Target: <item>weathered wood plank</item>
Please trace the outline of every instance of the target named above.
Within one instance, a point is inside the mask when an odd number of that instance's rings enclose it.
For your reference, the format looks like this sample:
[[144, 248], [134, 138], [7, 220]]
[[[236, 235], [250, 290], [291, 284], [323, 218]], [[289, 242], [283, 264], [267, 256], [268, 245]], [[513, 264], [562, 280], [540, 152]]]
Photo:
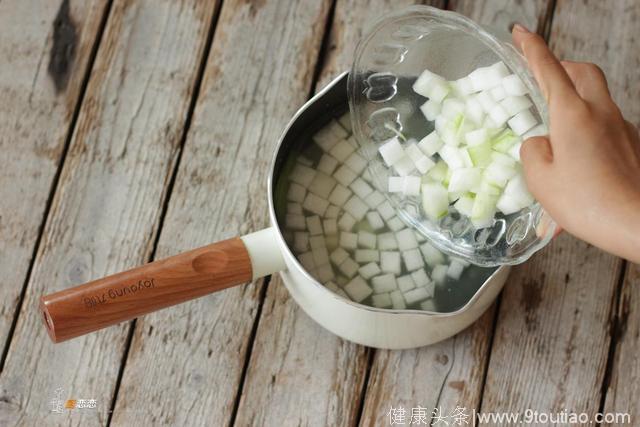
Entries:
[[[272, 156], [280, 131], [309, 93], [330, 5], [328, 1], [302, 0], [293, 2], [283, 0], [263, 3], [238, 1], [224, 2], [193, 121], [185, 147], [158, 247], [158, 258], [216, 240], [258, 229], [267, 225], [266, 180]], [[113, 419], [113, 425], [228, 425], [232, 418], [253, 327], [260, 303], [263, 281], [258, 281], [160, 312], [138, 320]], [[130, 396], [148, 396], [144, 406]]]
[[[614, 301], [621, 261], [569, 236], [563, 236], [514, 273], [514, 283], [504, 293], [488, 374], [483, 411], [519, 411], [529, 408], [543, 412], [557, 412], [563, 409], [593, 415], [599, 410], [602, 383], [607, 361], [612, 325]], [[637, 8], [634, 21], [630, 10], [635, 3], [631, 1], [604, 4], [596, 1], [574, 2], [557, 2], [550, 39], [551, 48], [562, 58], [594, 62], [602, 66], [609, 79], [611, 91], [625, 113], [637, 119], [640, 106], [637, 102], [638, 60], [638, 52], [632, 40], [638, 29]]]
[[[0, 2], [0, 109], [0, 149], [2, 164], [0, 171], [0, 346], [5, 345], [37, 241], [52, 183], [57, 171], [90, 57], [105, 10], [106, 0], [75, 2], [71, 5], [64, 0], [43, 2], [35, 1], [12, 0]], [[63, 30], [53, 30], [55, 23]]]
[[[640, 363], [638, 363], [638, 353], [640, 349], [640, 265], [629, 263], [623, 285], [617, 317], [617, 325], [614, 336], [617, 340], [615, 344], [615, 351], [610, 382], [606, 390], [606, 401], [603, 409], [603, 413], [612, 413], [629, 414], [630, 420], [625, 425], [637, 425], [640, 420], [640, 375]], [[619, 421], [610, 425], [624, 425], [623, 420]]]
[[[382, 351], [376, 353], [366, 395], [362, 424], [374, 426], [389, 424], [389, 408], [404, 408], [407, 412], [407, 424], [410, 419], [412, 408], [426, 408], [427, 419], [433, 421], [432, 416], [434, 409], [442, 416], [450, 416], [458, 408], [463, 408], [471, 424], [471, 410], [479, 408], [495, 313], [495, 303], [474, 325], [452, 338], [425, 348], [402, 352], [394, 351]], [[534, 29], [543, 23], [539, 22], [546, 17], [547, 0], [518, 3], [507, 1], [488, 0], [484, 1], [459, 1], [451, 5], [457, 11], [484, 25], [507, 31], [510, 24], [517, 21]], [[510, 277], [506, 287], [515, 285]]]
[[[214, 2], [119, 1], [113, 6], [99, 51], [42, 239], [8, 356], [5, 369], [0, 378], [0, 425], [105, 425], [122, 358], [128, 324], [56, 345], [50, 342], [36, 307], [40, 295], [145, 262], [149, 257], [157, 227], [168, 180], [177, 156], [197, 70], [204, 48], [214, 8]], [[50, 413], [47, 408], [56, 388], [62, 388], [61, 399], [80, 398], [97, 399], [97, 410], [63, 410], [64, 414]]]

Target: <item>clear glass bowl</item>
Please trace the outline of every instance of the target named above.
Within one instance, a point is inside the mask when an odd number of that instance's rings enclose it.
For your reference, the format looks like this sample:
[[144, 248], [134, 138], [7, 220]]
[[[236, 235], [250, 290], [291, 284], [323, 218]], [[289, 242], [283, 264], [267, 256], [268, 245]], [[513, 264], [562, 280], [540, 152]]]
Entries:
[[423, 70], [428, 69], [451, 81], [462, 78], [478, 67], [490, 65], [500, 60], [526, 84], [533, 104], [532, 113], [548, 127], [546, 104], [523, 58], [511, 44], [498, 38], [462, 15], [425, 6], [414, 6], [386, 16], [375, 24], [358, 44], [348, 83], [349, 101], [354, 131], [362, 152], [369, 161], [369, 168], [376, 186], [391, 201], [401, 219], [421, 232], [440, 249], [480, 266], [492, 266], [521, 263], [549, 242], [557, 228], [538, 203], [510, 215], [497, 214], [492, 226], [478, 230], [451, 208], [444, 218], [434, 222], [425, 216], [419, 196], [410, 197], [387, 192], [387, 181], [390, 171], [378, 154], [378, 146], [400, 133], [405, 138], [419, 140], [433, 130], [433, 123], [427, 121], [418, 108], [426, 100], [412, 90], [412, 85]]

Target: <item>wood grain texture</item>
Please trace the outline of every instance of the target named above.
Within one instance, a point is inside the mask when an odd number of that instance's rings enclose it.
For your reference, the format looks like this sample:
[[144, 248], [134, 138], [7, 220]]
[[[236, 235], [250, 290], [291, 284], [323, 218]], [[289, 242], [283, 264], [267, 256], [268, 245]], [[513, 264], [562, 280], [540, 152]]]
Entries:
[[[492, 411], [534, 409], [540, 411], [558, 411], [564, 409], [593, 415], [599, 408], [612, 329], [614, 301], [621, 261], [568, 236], [562, 236], [525, 265], [516, 269], [513, 284], [504, 293], [488, 375], [483, 410]], [[596, 1], [577, 2], [559, 1], [556, 7], [549, 43], [559, 57], [597, 63], [602, 66], [608, 77], [612, 93], [624, 113], [637, 121], [640, 110], [638, 102], [639, 58], [633, 39], [638, 32], [638, 2], [617, 2], [604, 4]]]
[[[0, 426], [44, 425], [51, 423], [88, 426], [105, 424], [121, 363], [127, 328], [126, 324], [58, 345], [49, 342], [37, 308], [38, 297], [44, 294], [143, 263], [148, 259], [170, 173], [180, 146], [180, 139], [200, 58], [202, 54], [214, 7], [212, 3], [156, 1], [119, 1], [113, 6], [46, 226], [0, 384]], [[58, 387], [63, 389], [62, 398], [97, 399], [97, 410], [68, 411], [64, 415], [48, 412], [49, 401]]]
[[[267, 225], [267, 175], [278, 138], [289, 119], [304, 102], [309, 92], [330, 6], [328, 1], [306, 0], [295, 1], [283, 0], [263, 3], [238, 1], [224, 2], [216, 31], [191, 129], [185, 147], [158, 247], [158, 256], [165, 256], [219, 239], [256, 230]], [[256, 317], [260, 305], [262, 280], [138, 319], [113, 418], [113, 425], [228, 425], [231, 421]], [[147, 402], [142, 408], [132, 396], [147, 395]]]
[[[640, 363], [638, 363], [638, 352], [640, 348], [640, 264], [628, 264], [623, 286], [617, 316], [617, 325], [614, 335], [616, 341], [612, 366], [610, 383], [606, 389], [606, 399], [603, 412], [608, 413], [625, 413], [630, 415], [630, 422], [625, 425], [637, 425], [640, 421], [640, 376]], [[611, 425], [624, 425], [620, 420], [617, 424], [611, 423]]]
[[[0, 171], [0, 345], [4, 346], [14, 317], [21, 290], [27, 278], [28, 270], [37, 240], [50, 191], [63, 152], [74, 110], [79, 98], [82, 83], [105, 9], [106, 0], [74, 2], [70, 6], [67, 1], [38, 1], [8, 0], [0, 2], [0, 103], [0, 149], [2, 164]], [[53, 31], [55, 23], [66, 24], [67, 32]]]
[[[434, 410], [444, 416], [450, 415], [458, 408], [465, 408], [469, 416], [472, 409], [478, 409], [483, 391], [485, 370], [490, 352], [490, 344], [495, 313], [495, 303], [480, 319], [469, 328], [448, 340], [423, 348], [404, 352], [394, 351], [380, 351], [376, 353], [367, 391], [362, 421], [362, 425], [375, 426], [389, 424], [389, 408], [403, 407], [410, 414], [412, 408], [419, 406], [426, 409], [428, 420], [435, 421], [432, 416]], [[484, 1], [459, 1], [454, 4], [455, 10], [473, 19], [481, 24], [505, 31], [512, 22], [519, 22], [531, 28], [543, 25], [540, 21], [546, 15], [547, 1], [516, 2], [488, 0]], [[504, 287], [515, 285], [511, 275]]]
[[248, 251], [240, 238], [236, 237], [188, 251], [89, 282], [78, 286], [61, 290], [41, 298], [40, 303], [45, 325], [52, 340], [57, 343], [102, 329], [177, 304], [250, 281], [252, 277], [252, 266]]
[[[356, 424], [362, 387], [366, 373], [368, 353], [365, 348], [340, 339], [313, 322], [295, 303], [289, 296], [280, 277], [275, 274], [268, 288], [265, 303], [256, 335], [236, 420], [236, 425], [277, 426], [283, 425], [336, 426], [347, 426]], [[398, 2], [384, 1], [365, 2], [339, 0], [336, 4], [325, 58], [316, 88], [320, 88], [341, 72], [350, 67], [355, 46], [365, 28], [385, 13], [411, 1]]]

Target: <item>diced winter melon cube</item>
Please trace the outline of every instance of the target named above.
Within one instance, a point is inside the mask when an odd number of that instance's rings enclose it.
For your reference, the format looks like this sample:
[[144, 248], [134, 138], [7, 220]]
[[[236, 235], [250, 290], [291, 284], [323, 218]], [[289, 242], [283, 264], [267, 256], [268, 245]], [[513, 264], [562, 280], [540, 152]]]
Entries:
[[349, 278], [353, 277], [357, 272], [359, 266], [352, 258], [348, 257], [338, 266], [338, 268], [343, 274]]
[[367, 196], [373, 192], [372, 187], [368, 184], [361, 178], [358, 178], [351, 183], [350, 188], [357, 196], [363, 199]]
[[484, 193], [481, 193], [476, 196], [472, 210], [471, 221], [476, 228], [482, 228], [487, 227], [493, 224], [497, 201], [498, 197]]
[[376, 247], [376, 235], [372, 233], [362, 230], [361, 229], [358, 233], [358, 243], [360, 247], [375, 249]]
[[350, 185], [357, 177], [356, 173], [351, 170], [350, 168], [345, 165], [342, 165], [334, 172], [333, 176], [340, 184], [346, 187]]
[[522, 144], [522, 142], [518, 142], [510, 148], [508, 152], [510, 156], [515, 159], [515, 160], [520, 161], [520, 151]]
[[418, 243], [416, 239], [415, 234], [412, 229], [407, 229], [402, 230], [396, 233], [396, 239], [398, 243], [398, 246], [401, 251], [406, 251], [412, 249], [418, 248]]
[[324, 153], [321, 157], [318, 164], [317, 169], [318, 171], [323, 173], [327, 175], [331, 175], [334, 172], [338, 165], [338, 161], [334, 158], [328, 154]]
[[295, 183], [290, 183], [287, 193], [287, 200], [298, 203], [302, 203], [306, 194], [306, 189], [299, 184]]
[[423, 267], [424, 263], [422, 256], [419, 249], [413, 249], [402, 252], [402, 256], [406, 269], [411, 272]]
[[327, 152], [336, 144], [341, 140], [347, 137], [348, 135], [347, 131], [335, 120], [332, 119], [329, 123], [322, 128], [315, 134], [312, 136], [312, 140], [318, 144], [323, 151]]
[[443, 79], [442, 77], [430, 71], [425, 69], [416, 80], [412, 86], [412, 89], [417, 93], [425, 97], [429, 97], [429, 90], [431, 86], [431, 81], [434, 79]]
[[428, 92], [428, 98], [436, 102], [441, 103], [448, 94], [450, 93], [451, 89], [447, 81], [441, 78], [439, 79], [434, 79], [431, 83], [431, 87]]
[[407, 196], [420, 196], [421, 178], [416, 176], [406, 176], [404, 180], [403, 187], [403, 193]]
[[517, 114], [508, 121], [509, 127], [518, 135], [522, 135], [532, 128], [538, 123], [536, 119], [533, 115], [529, 110], [524, 110]]
[[518, 96], [525, 95], [528, 91], [524, 84], [516, 74], [512, 74], [507, 76], [502, 79], [502, 85], [506, 93], [510, 95], [514, 95]]
[[460, 168], [465, 167], [465, 161], [462, 155], [461, 150], [456, 147], [445, 145], [440, 149], [438, 153], [442, 159], [447, 165], [451, 169], [456, 169]]
[[490, 90], [491, 95], [495, 101], [500, 101], [505, 98], [507, 94], [503, 86], [502, 85], [498, 85]]
[[352, 129], [351, 122], [351, 117], [349, 111], [341, 116], [337, 119], [338, 123], [346, 130], [350, 133]]
[[339, 229], [344, 231], [348, 231], [352, 230], [357, 221], [356, 220], [353, 216], [346, 212], [339, 218], [338, 223], [338, 227]]
[[405, 292], [412, 289], [416, 287], [415, 283], [411, 275], [407, 274], [408, 275], [401, 276], [396, 279], [397, 285], [400, 291]]
[[300, 231], [294, 233], [294, 243], [293, 245], [295, 250], [299, 252], [304, 252], [308, 250], [309, 248], [309, 233]]
[[526, 200], [533, 201], [533, 196], [529, 191], [524, 178], [522, 174], [517, 174], [510, 180], [505, 188], [505, 193], [508, 194], [518, 195], [522, 196]]
[[426, 156], [422, 156], [419, 160], [413, 162], [418, 170], [421, 174], [426, 174], [429, 170], [435, 166], [435, 162], [430, 158]]
[[426, 214], [432, 221], [436, 221], [446, 215], [448, 211], [449, 202], [448, 199], [448, 194], [446, 189], [442, 184], [436, 183], [424, 183], [422, 186], [422, 204]]
[[336, 205], [330, 204], [325, 212], [325, 216], [324, 217], [328, 219], [333, 219], [338, 218], [338, 216], [340, 212], [340, 208]]
[[374, 307], [381, 308], [387, 308], [392, 306], [392, 302], [390, 297], [388, 293], [384, 293], [382, 294], [374, 294], [372, 297], [372, 304]]
[[409, 157], [405, 155], [393, 165], [393, 167], [397, 173], [401, 176], [405, 176], [410, 174], [414, 169], [414, 163]]
[[446, 163], [442, 160], [438, 160], [437, 164], [426, 174], [429, 178], [435, 181], [440, 182], [444, 181], [447, 176], [449, 168]]
[[354, 146], [346, 140], [344, 140], [339, 142], [332, 147], [329, 152], [332, 156], [340, 162], [344, 162], [355, 150]]
[[387, 166], [393, 166], [397, 162], [405, 156], [404, 150], [397, 137], [395, 137], [382, 144], [378, 149], [378, 150]]
[[361, 155], [356, 152], [354, 152], [345, 160], [344, 164], [350, 168], [354, 172], [357, 174], [361, 174], [365, 169], [367, 165], [367, 161]]
[[374, 231], [376, 231], [380, 230], [384, 228], [384, 222], [377, 211], [371, 211], [367, 213], [366, 217], [369, 224]]
[[382, 271], [386, 273], [391, 273], [398, 276], [401, 272], [401, 259], [400, 252], [390, 251], [380, 251], [380, 266]]
[[448, 267], [447, 272], [447, 276], [455, 280], [459, 280], [462, 274], [465, 267], [465, 265], [461, 263], [457, 260], [456, 259], [452, 259]]
[[367, 205], [372, 209], [374, 209], [378, 206], [383, 202], [385, 201], [385, 198], [383, 194], [376, 190], [375, 189], [372, 193], [367, 196], [364, 200]]
[[543, 124], [539, 124], [528, 131], [524, 134], [522, 135], [522, 139], [525, 140], [532, 137], [539, 136], [544, 136], [549, 134], [547, 127]]
[[438, 284], [441, 285], [445, 283], [448, 269], [448, 265], [441, 264], [436, 266], [432, 269], [431, 275], [432, 279]]
[[357, 234], [344, 231], [340, 233], [340, 239], [339, 243], [342, 248], [355, 250], [357, 247], [358, 242], [358, 238]]
[[441, 109], [441, 104], [434, 100], [430, 99], [420, 106], [420, 110], [428, 121], [434, 121], [440, 113]]
[[432, 245], [427, 242], [420, 246], [420, 249], [423, 255], [425, 260], [429, 266], [433, 268], [438, 265], [445, 263], [445, 258], [443, 254], [437, 249]]
[[329, 255], [327, 250], [326, 247], [322, 246], [323, 247], [316, 247], [311, 249], [311, 252], [313, 256], [314, 262], [316, 266], [320, 266], [329, 263]]
[[474, 92], [473, 86], [471, 81], [468, 77], [464, 77], [452, 82], [452, 87], [456, 94], [461, 97], [466, 96]]
[[411, 273], [411, 276], [416, 286], [425, 287], [431, 282], [431, 281], [423, 267]]
[[474, 98], [481, 106], [485, 113], [489, 113], [497, 104], [496, 102], [488, 91], [484, 91], [477, 94]]
[[510, 129], [505, 129], [493, 137], [491, 143], [493, 150], [497, 151], [501, 153], [506, 153], [512, 146], [520, 141], [520, 138]]
[[510, 116], [508, 112], [500, 105], [495, 105], [488, 113], [493, 122], [498, 126], [502, 126], [506, 123]]
[[477, 97], [473, 96], [466, 100], [465, 115], [468, 119], [478, 126], [482, 124], [485, 117], [485, 111], [482, 105]]
[[313, 254], [310, 252], [306, 252], [298, 255], [298, 259], [300, 263], [307, 272], [310, 272], [316, 268], [316, 265], [313, 258]]
[[375, 262], [371, 262], [359, 268], [358, 272], [361, 277], [362, 277], [366, 280], [368, 280], [375, 276], [380, 275], [381, 271], [377, 263]]
[[485, 143], [489, 137], [487, 129], [481, 128], [476, 130], [469, 132], [465, 134], [465, 139], [466, 143], [470, 146], [476, 146]]
[[354, 257], [356, 262], [361, 263], [359, 264], [374, 262], [378, 262], [380, 258], [379, 251], [372, 249], [356, 249]]
[[472, 209], [475, 199], [476, 198], [470, 195], [467, 195], [460, 197], [454, 206], [458, 212], [467, 217], [471, 216]]
[[349, 257], [349, 255], [347, 251], [340, 247], [337, 247], [330, 255], [330, 260], [337, 266], [339, 266], [345, 260]]
[[365, 216], [368, 211], [368, 207], [358, 196], [354, 195], [344, 204], [343, 209], [354, 217], [358, 221], [362, 220]]
[[344, 286], [344, 290], [351, 299], [356, 302], [360, 302], [370, 296], [373, 292], [371, 288], [367, 284], [364, 279], [359, 276], [357, 276]]
[[396, 232], [406, 227], [404, 223], [401, 219], [396, 216], [387, 221], [387, 225], [390, 230], [394, 232]]
[[403, 293], [405, 301], [409, 305], [415, 304], [430, 297], [427, 291], [424, 287], [418, 287]]
[[429, 134], [423, 138], [421, 140], [417, 145], [424, 154], [428, 156], [433, 156], [443, 145], [445, 143], [441, 140], [436, 131], [434, 131]]
[[484, 174], [484, 179], [488, 182], [492, 184], [501, 188], [505, 186], [508, 180], [516, 174], [516, 170], [512, 167], [504, 165], [494, 161], [485, 169]]
[[333, 292], [337, 292], [340, 289], [336, 283], [330, 280], [329, 281], [325, 283], [325, 287]]
[[476, 185], [480, 181], [482, 177], [482, 173], [481, 169], [477, 168], [462, 168], [453, 170], [449, 183], [448, 190], [450, 192], [464, 192], [468, 191]]
[[371, 282], [373, 290], [376, 294], [381, 293], [389, 292], [393, 291], [397, 289], [396, 277], [392, 274], [384, 274], [372, 278]]
[[334, 234], [336, 234], [338, 230], [337, 225], [337, 220], [334, 218], [330, 218], [328, 219], [324, 219], [322, 225], [323, 223], [323, 227], [325, 234], [329, 235]]
[[390, 205], [389, 201], [385, 200], [384, 202], [379, 205], [376, 209], [384, 220], [386, 221], [395, 216], [395, 211], [391, 204]]
[[319, 216], [323, 216], [329, 204], [329, 201], [316, 195], [312, 193], [308, 193], [305, 198], [303, 205], [302, 203], [303, 208]]
[[513, 116], [522, 111], [529, 109], [533, 105], [529, 98], [525, 96], [509, 96], [502, 100], [500, 104], [507, 112], [509, 116]]
[[391, 292], [389, 294], [392, 304], [392, 308], [397, 310], [401, 310], [406, 308], [406, 304], [404, 300], [402, 293], [398, 290]]
[[435, 301], [431, 298], [420, 303], [420, 306], [422, 310], [429, 312], [436, 312], [438, 311], [435, 303]]
[[452, 119], [456, 118], [460, 114], [464, 113], [465, 108], [465, 104], [463, 101], [453, 98], [443, 100], [441, 114], [445, 117]]
[[319, 235], [323, 234], [323, 231], [322, 224], [319, 216], [310, 216], [306, 218], [306, 220], [307, 228], [311, 236]]
[[302, 205], [300, 203], [294, 202], [290, 202], [288, 203], [287, 204], [287, 213], [290, 214], [302, 215], [303, 213]]
[[304, 215], [291, 214], [287, 214], [285, 220], [286, 228], [290, 230], [306, 230], [306, 223]]
[[378, 242], [378, 248], [381, 250], [392, 250], [398, 248], [398, 244], [394, 234], [392, 233], [382, 233], [377, 236]]
[[328, 199], [331, 203], [337, 206], [342, 206], [351, 196], [352, 192], [347, 188], [341, 184], [337, 184], [329, 196]]
[[325, 264], [316, 268], [316, 274], [317, 278], [321, 283], [325, 283], [333, 279], [335, 276], [333, 269], [330, 264]]
[[496, 207], [500, 211], [505, 215], [509, 215], [513, 213], [517, 212], [523, 208], [515, 197], [505, 193], [501, 195], [497, 202]]
[[316, 173], [316, 171], [306, 166], [299, 163], [294, 166], [289, 176], [289, 180], [300, 185], [305, 188], [308, 188], [312, 181]]
[[309, 242], [310, 246], [312, 249], [326, 247], [326, 241], [324, 235], [319, 235], [321, 236], [310, 236], [309, 238]]

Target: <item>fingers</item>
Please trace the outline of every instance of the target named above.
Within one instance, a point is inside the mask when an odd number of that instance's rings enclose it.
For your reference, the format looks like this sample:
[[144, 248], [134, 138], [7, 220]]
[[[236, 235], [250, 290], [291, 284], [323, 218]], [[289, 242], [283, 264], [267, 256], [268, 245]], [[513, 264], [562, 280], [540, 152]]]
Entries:
[[544, 191], [545, 186], [545, 178], [547, 175], [548, 167], [552, 164], [553, 156], [551, 145], [548, 138], [544, 136], [528, 138], [522, 145], [520, 151], [520, 156], [524, 171], [527, 184], [533, 195], [537, 198], [540, 193]]
[[608, 105], [613, 102], [610, 94], [605, 75], [597, 65], [589, 63], [584, 63], [569, 61], [561, 61], [561, 64], [567, 73], [580, 97], [589, 103], [595, 106], [599, 106]]
[[577, 98], [577, 94], [571, 80], [562, 66], [549, 49], [543, 39], [535, 33], [530, 32], [520, 25], [516, 24], [513, 30], [513, 39], [516, 46], [521, 50], [527, 61], [548, 103], [555, 99], [569, 100], [572, 98]]

